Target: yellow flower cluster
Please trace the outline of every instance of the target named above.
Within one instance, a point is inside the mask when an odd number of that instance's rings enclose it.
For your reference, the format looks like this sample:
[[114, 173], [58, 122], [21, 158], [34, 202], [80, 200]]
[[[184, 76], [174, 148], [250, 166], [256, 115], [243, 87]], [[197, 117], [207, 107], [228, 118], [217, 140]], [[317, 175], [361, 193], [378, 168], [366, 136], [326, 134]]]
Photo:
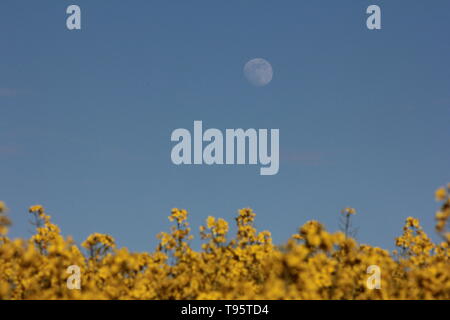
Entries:
[[0, 239], [7, 234], [8, 228], [10, 226], [11, 222], [7, 216], [3, 213], [6, 213], [7, 209], [7, 208], [4, 202], [2, 201], [0, 201]]
[[[79, 246], [69, 237], [62, 236], [59, 228], [52, 221], [41, 205], [31, 207], [29, 211], [34, 218], [36, 233], [28, 239], [9, 239], [7, 233], [10, 222], [6, 215], [6, 205], [0, 201], [0, 299], [450, 299], [450, 265], [449, 252], [450, 238], [447, 223], [450, 216], [450, 186], [436, 191], [436, 199], [442, 203], [436, 215], [436, 230], [442, 238], [441, 243], [434, 243], [423, 230], [418, 220], [411, 217], [407, 218], [402, 234], [396, 239], [397, 250], [392, 252], [360, 243], [342, 232], [329, 233], [319, 221], [307, 221], [283, 246], [275, 246], [268, 231], [258, 232], [254, 225], [255, 213], [250, 209], [239, 210], [236, 220], [236, 235], [230, 236], [230, 228], [226, 220], [207, 217], [205, 225], [200, 227], [200, 236], [203, 242], [201, 250], [194, 250], [190, 242], [193, 237], [188, 221], [188, 214], [185, 210], [173, 209], [169, 217], [173, 225], [170, 231], [158, 234], [159, 243], [155, 251], [147, 253], [134, 253], [125, 248], [117, 248], [112, 236], [96, 233], [91, 235]], [[68, 271], [71, 266], [77, 266], [80, 288], [75, 288], [68, 285], [74, 274]], [[374, 287], [369, 285], [373, 275], [370, 270], [378, 270], [378, 286]], [[346, 208], [342, 212], [348, 219], [357, 212], [354, 208]]]
[[343, 214], [350, 215], [354, 215], [356, 214], [356, 210], [354, 208], [348, 207], [344, 209], [340, 212]]

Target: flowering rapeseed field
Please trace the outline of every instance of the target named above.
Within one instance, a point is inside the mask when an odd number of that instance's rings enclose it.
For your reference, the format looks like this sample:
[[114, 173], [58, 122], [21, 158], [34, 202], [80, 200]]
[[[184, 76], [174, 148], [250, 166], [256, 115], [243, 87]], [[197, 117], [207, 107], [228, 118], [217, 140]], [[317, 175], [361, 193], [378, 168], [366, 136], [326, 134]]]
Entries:
[[[0, 201], [0, 299], [450, 299], [450, 261], [449, 256], [450, 234], [447, 225], [450, 215], [450, 186], [436, 190], [436, 199], [441, 202], [441, 208], [436, 215], [436, 230], [442, 238], [442, 242], [434, 243], [423, 230], [418, 220], [411, 217], [407, 218], [402, 234], [396, 239], [397, 250], [392, 252], [368, 245], [358, 243], [345, 232], [329, 233], [320, 222], [308, 221], [282, 246], [275, 246], [268, 231], [258, 232], [254, 227], [255, 213], [250, 209], [241, 209], [236, 217], [237, 233], [233, 238], [229, 236], [229, 225], [225, 220], [209, 217], [199, 230], [203, 243], [201, 251], [193, 250], [189, 243], [193, 237], [187, 220], [188, 214], [185, 210], [173, 209], [169, 217], [174, 226], [169, 233], [160, 233], [157, 249], [150, 253], [132, 253], [126, 248], [117, 248], [113, 237], [103, 234], [92, 234], [79, 246], [69, 237], [62, 236], [59, 227], [54, 224], [42, 206], [33, 206], [28, 209], [35, 220], [36, 232], [30, 239], [9, 239], [7, 235], [10, 222], [6, 214], [7, 209], [4, 203]], [[80, 268], [81, 289], [69, 289], [67, 268], [74, 265]], [[379, 267], [381, 280], [380, 289], [369, 289], [367, 268], [374, 265]], [[342, 212], [347, 225], [355, 210], [347, 207]]]

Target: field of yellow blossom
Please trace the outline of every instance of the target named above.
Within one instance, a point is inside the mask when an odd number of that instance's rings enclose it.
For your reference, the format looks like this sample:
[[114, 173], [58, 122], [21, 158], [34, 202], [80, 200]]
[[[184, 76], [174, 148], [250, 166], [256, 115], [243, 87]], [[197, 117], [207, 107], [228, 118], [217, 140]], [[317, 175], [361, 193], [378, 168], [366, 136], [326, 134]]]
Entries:
[[[436, 231], [442, 238], [441, 243], [434, 243], [422, 229], [417, 219], [411, 217], [407, 218], [402, 234], [396, 239], [397, 250], [390, 252], [379, 248], [357, 243], [347, 232], [328, 233], [321, 223], [314, 221], [306, 222], [283, 246], [275, 246], [268, 231], [258, 232], [254, 227], [255, 213], [250, 209], [241, 209], [236, 217], [237, 233], [233, 238], [229, 234], [229, 225], [225, 220], [209, 217], [199, 231], [203, 244], [200, 252], [191, 248], [190, 241], [193, 237], [187, 220], [188, 214], [185, 210], [173, 209], [169, 217], [173, 225], [170, 232], [158, 234], [159, 244], [154, 253], [134, 253], [124, 248], [117, 248], [113, 237], [105, 234], [92, 234], [79, 246], [69, 237], [64, 237], [41, 205], [32, 206], [29, 210], [35, 221], [36, 232], [30, 239], [11, 239], [7, 236], [10, 223], [5, 203], [0, 202], [0, 299], [450, 299], [450, 261], [449, 256], [450, 234], [447, 225], [450, 215], [450, 186], [436, 190], [436, 198], [441, 204], [441, 208], [436, 214]], [[369, 266], [377, 266], [381, 273], [380, 289], [370, 289], [367, 283]], [[79, 266], [81, 283], [80, 290], [70, 288], [68, 266]], [[346, 225], [356, 212], [351, 207], [341, 211]]]

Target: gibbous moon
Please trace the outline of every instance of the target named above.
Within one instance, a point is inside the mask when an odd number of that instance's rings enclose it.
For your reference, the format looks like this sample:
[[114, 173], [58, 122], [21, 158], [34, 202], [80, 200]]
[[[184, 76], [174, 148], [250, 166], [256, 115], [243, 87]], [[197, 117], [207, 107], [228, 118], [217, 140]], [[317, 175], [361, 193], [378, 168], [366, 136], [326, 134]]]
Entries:
[[264, 59], [260, 58], [256, 58], [247, 62], [244, 67], [244, 74], [248, 81], [255, 86], [261, 87], [267, 85], [271, 81], [273, 76], [273, 72], [272, 67], [270, 63]]

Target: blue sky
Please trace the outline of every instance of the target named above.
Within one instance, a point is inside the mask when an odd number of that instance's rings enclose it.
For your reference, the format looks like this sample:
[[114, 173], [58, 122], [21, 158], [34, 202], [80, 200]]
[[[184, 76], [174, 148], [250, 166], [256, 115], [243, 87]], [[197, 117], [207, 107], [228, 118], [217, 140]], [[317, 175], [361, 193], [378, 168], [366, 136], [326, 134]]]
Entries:
[[[232, 221], [238, 208], [252, 207], [257, 214], [257, 228], [271, 230], [276, 243], [282, 243], [307, 220], [316, 219], [324, 223], [329, 230], [336, 231], [340, 209], [350, 205], [359, 211], [355, 219], [359, 241], [391, 249], [407, 216], [419, 217], [427, 232], [434, 234], [434, 214], [437, 208], [433, 195], [436, 188], [450, 182], [449, 118], [450, 114], [450, 3], [446, 1], [332, 1], [105, 1], [32, 1], [2, 0], [0, 4], [0, 199], [7, 203], [14, 223], [10, 236], [29, 236], [27, 208], [35, 204], [43, 204], [66, 235], [72, 235], [80, 242], [93, 232], [111, 233], [120, 245], [137, 251], [155, 248], [157, 233], [169, 229], [168, 215], [172, 207], [187, 208], [194, 231], [210, 214]], [[259, 166], [174, 166], [171, 161], [171, 132], [178, 127], [192, 130], [193, 120], [202, 120], [205, 128], [280, 128], [280, 172], [274, 176], [259, 176]], [[241, 71], [248, 60], [259, 57], [269, 60], [275, 73], [272, 82], [264, 87], [250, 86]], [[82, 31], [68, 31], [65, 25], [66, 7], [75, 3], [82, 8]], [[382, 31], [369, 31], [365, 26], [366, 7], [377, 3], [382, 9]]]

